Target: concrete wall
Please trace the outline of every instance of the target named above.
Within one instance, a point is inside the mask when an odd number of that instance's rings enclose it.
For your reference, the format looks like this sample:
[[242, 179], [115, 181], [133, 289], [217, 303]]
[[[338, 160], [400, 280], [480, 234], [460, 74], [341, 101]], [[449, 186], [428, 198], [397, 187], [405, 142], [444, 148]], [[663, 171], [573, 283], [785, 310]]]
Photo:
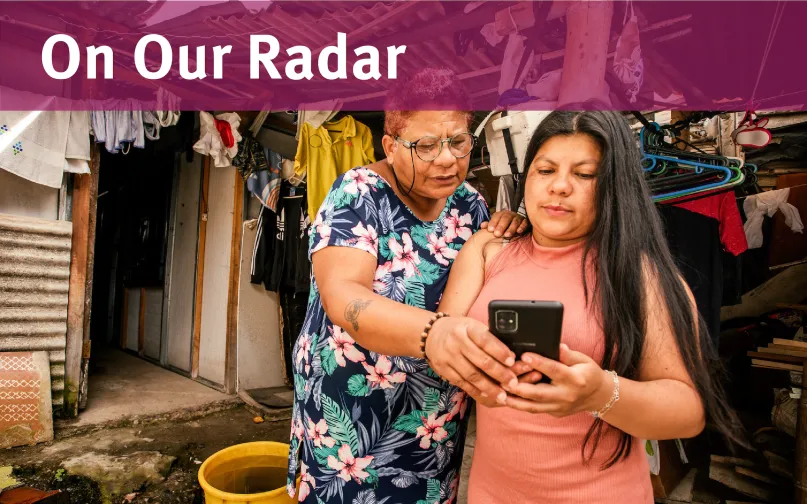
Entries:
[[0, 168], [0, 214], [6, 214], [52, 220], [58, 219], [58, 204], [59, 190], [33, 183]]
[[234, 167], [218, 168], [211, 165], [208, 202], [209, 208], [207, 226], [201, 324], [199, 376], [214, 383], [223, 385], [225, 380], [227, 309], [234, 200], [233, 192], [236, 171]]
[[141, 288], [135, 288], [133, 289], [126, 289], [128, 293], [128, 304], [126, 313], [127, 317], [126, 324], [126, 349], [138, 352], [140, 308]]
[[199, 209], [203, 156], [196, 155], [190, 164], [181, 156], [175, 215], [173, 257], [167, 309], [168, 313], [167, 328], [167, 361], [170, 366], [187, 372], [191, 372], [191, 360], [197, 257], [199, 218]]
[[250, 284], [250, 275], [252, 255], [257, 233], [256, 220], [244, 222], [240, 274], [238, 310], [238, 390], [246, 390], [255, 388], [276, 387], [285, 385], [282, 368], [281, 339], [279, 315], [278, 297], [276, 293], [266, 291], [262, 285]]
[[164, 289], [145, 289], [146, 296], [144, 320], [144, 355], [155, 360], [159, 360], [160, 356], [162, 331], [163, 297]]

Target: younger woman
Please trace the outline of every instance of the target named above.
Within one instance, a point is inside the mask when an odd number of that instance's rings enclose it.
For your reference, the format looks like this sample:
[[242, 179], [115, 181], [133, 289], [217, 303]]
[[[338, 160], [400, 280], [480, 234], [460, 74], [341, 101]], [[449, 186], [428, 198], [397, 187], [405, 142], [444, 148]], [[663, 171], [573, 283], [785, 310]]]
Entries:
[[[507, 408], [492, 409], [499, 404], [480, 396], [476, 444], [469, 486], [469, 504], [518, 503], [554, 504], [653, 503], [653, 496], [643, 441], [692, 437], [701, 432], [707, 417], [732, 440], [737, 420], [727, 406], [718, 383], [711, 378], [704, 355], [710, 340], [699, 322], [694, 300], [674, 264], [641, 171], [638, 149], [626, 121], [616, 112], [554, 112], [543, 121], [530, 141], [526, 155], [528, 165], [521, 188], [530, 227], [525, 236], [509, 243], [481, 230], [463, 248], [454, 265], [439, 310], [488, 323], [487, 308], [491, 300], [560, 300], [565, 308], [559, 363], [528, 352], [514, 368], [521, 378], [505, 386]], [[439, 346], [440, 332], [427, 339], [426, 353]], [[536, 383], [542, 374], [551, 378], [551, 383]]]

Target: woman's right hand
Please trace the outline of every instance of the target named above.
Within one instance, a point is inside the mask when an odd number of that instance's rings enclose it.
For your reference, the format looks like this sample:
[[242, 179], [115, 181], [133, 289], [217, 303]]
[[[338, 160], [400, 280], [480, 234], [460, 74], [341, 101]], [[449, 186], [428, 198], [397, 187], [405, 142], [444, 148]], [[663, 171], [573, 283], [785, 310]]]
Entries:
[[516, 375], [510, 367], [515, 364], [515, 355], [500, 340], [490, 333], [487, 326], [474, 319], [466, 317], [446, 317], [437, 320], [430, 331], [426, 343], [426, 355], [433, 370], [445, 380], [463, 389], [477, 401], [489, 407], [505, 405], [507, 395], [505, 389], [516, 385], [518, 380]]

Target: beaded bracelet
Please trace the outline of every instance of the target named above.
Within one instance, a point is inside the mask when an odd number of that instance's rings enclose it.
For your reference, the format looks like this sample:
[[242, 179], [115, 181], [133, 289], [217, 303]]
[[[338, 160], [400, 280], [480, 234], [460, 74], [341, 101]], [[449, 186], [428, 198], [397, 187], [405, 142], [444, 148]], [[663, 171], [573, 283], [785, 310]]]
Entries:
[[420, 348], [423, 359], [427, 359], [426, 352], [426, 341], [429, 335], [431, 329], [434, 323], [438, 320], [445, 317], [450, 316], [447, 314], [442, 312], [438, 312], [432, 317], [425, 327], [423, 332], [421, 334]]
[[612, 395], [610, 399], [602, 409], [598, 411], [590, 411], [591, 415], [595, 418], [601, 418], [613, 407], [620, 397], [619, 393], [620, 389], [619, 384], [619, 377], [615, 371], [609, 370], [608, 373], [612, 376], [614, 384], [614, 389]]

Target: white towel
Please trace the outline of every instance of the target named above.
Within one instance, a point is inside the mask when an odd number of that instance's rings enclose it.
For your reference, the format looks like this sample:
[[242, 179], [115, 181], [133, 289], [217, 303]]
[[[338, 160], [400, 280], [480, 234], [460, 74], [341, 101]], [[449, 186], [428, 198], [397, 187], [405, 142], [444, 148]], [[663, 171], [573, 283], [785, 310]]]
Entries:
[[804, 227], [797, 208], [787, 202], [789, 196], [790, 188], [770, 191], [747, 197], [744, 203], [743, 208], [747, 218], [744, 228], [746, 235], [749, 249], [760, 248], [763, 242], [762, 224], [765, 216], [772, 217], [777, 211], [781, 211], [785, 217], [785, 223], [794, 233], [803, 233]]

